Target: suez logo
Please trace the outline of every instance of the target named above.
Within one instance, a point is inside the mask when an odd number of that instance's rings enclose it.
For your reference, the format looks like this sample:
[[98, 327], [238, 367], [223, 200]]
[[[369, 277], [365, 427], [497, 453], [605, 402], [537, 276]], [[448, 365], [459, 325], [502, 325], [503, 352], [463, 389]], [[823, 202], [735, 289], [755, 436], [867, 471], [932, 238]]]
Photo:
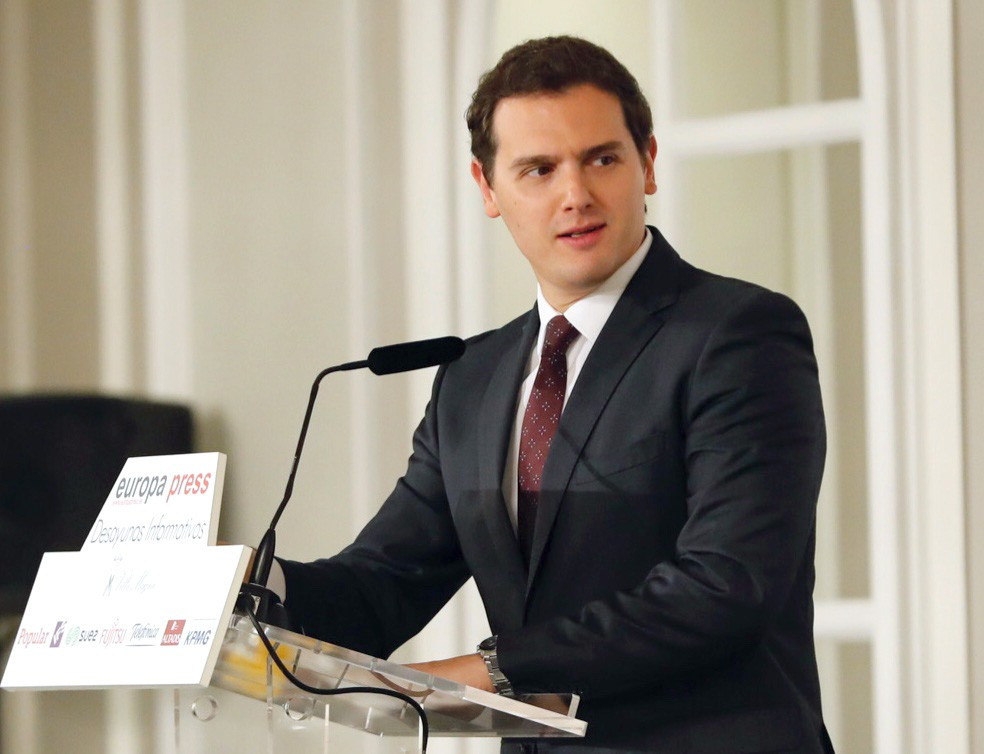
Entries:
[[213, 637], [213, 621], [190, 621], [183, 619], [171, 619], [164, 623], [152, 621], [134, 623], [128, 627], [115, 622], [111, 625], [103, 627], [85, 623], [76, 624], [62, 619], [53, 625], [33, 628], [22, 627], [14, 643], [26, 648], [97, 647], [109, 648], [120, 645], [133, 646], [207, 646]]
[[120, 477], [115, 490], [115, 503], [120, 504], [145, 503], [152, 497], [158, 498], [166, 495], [165, 503], [174, 495], [183, 496], [202, 495], [208, 492], [212, 485], [213, 472], [177, 473], [172, 476], [166, 475]]

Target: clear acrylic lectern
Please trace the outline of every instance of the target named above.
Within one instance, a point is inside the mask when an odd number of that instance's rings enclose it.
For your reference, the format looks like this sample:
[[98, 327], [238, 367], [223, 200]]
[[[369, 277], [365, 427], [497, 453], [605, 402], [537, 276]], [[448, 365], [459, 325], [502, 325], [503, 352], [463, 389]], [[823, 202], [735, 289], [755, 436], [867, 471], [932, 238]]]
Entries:
[[[297, 754], [353, 751], [355, 737], [371, 737], [371, 744], [361, 750], [382, 754], [419, 751], [419, 719], [413, 707], [401, 699], [373, 694], [317, 695], [301, 690], [289, 682], [272, 662], [264, 646], [247, 618], [233, 615], [209, 688], [182, 688], [174, 692], [174, 753], [189, 754], [241, 751]], [[361, 686], [399, 691], [416, 700], [426, 712], [431, 736], [486, 737], [581, 737], [587, 724], [575, 717], [577, 697], [546, 695], [509, 699], [277, 628], [266, 626], [266, 632], [288, 669], [305, 684], [324, 690]]]

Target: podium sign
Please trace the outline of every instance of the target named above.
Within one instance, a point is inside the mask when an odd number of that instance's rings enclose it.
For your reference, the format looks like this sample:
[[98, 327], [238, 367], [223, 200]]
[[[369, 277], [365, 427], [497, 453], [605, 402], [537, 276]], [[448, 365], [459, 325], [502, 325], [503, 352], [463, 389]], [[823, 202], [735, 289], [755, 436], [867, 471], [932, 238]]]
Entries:
[[107, 551], [45, 554], [0, 684], [4, 689], [29, 689], [135, 687], [208, 684], [249, 558], [248, 548], [240, 546], [190, 548], [158, 547], [129, 551], [124, 556]]
[[134, 457], [126, 461], [81, 549], [89, 550], [183, 545], [201, 547], [215, 544], [225, 467], [225, 455], [218, 453], [195, 453], [178, 455]]
[[225, 468], [225, 456], [219, 452], [128, 458], [80, 552], [45, 553], [0, 683], [0, 687], [34, 689], [174, 686], [208, 684], [248, 561], [247, 547], [208, 547], [214, 544]]

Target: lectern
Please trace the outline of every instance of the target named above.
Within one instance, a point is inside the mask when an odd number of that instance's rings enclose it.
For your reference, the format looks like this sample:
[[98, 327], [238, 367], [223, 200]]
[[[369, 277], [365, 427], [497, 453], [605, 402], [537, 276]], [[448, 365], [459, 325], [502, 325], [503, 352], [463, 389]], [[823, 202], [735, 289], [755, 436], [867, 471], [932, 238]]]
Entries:
[[[378, 754], [420, 751], [424, 718], [432, 736], [583, 737], [587, 725], [576, 718], [576, 700], [554, 696], [509, 699], [424, 674], [408, 668], [258, 622], [247, 606], [248, 618], [234, 611], [249, 562], [247, 547], [214, 544], [226, 458], [220, 452], [132, 457], [126, 461], [80, 551], [46, 552], [42, 558], [0, 684], [10, 690], [145, 688], [168, 689], [161, 704], [167, 714], [154, 725], [172, 754], [352, 752], [356, 748]], [[355, 745], [339, 731], [354, 731], [371, 742], [368, 747]]]
[[[240, 751], [300, 754], [351, 751], [354, 732], [372, 738], [371, 752], [418, 752], [419, 718], [413, 707], [397, 698], [365, 693], [323, 696], [299, 690], [282, 675], [248, 619], [234, 614], [227, 629], [210, 686], [174, 691], [174, 751], [178, 754], [197, 752]], [[304, 684], [325, 690], [361, 687], [395, 690], [414, 698], [426, 712], [432, 737], [583, 737], [587, 724], [576, 718], [577, 697], [541, 695], [510, 699], [436, 677], [399, 665], [274, 627], [263, 626], [282, 661]]]

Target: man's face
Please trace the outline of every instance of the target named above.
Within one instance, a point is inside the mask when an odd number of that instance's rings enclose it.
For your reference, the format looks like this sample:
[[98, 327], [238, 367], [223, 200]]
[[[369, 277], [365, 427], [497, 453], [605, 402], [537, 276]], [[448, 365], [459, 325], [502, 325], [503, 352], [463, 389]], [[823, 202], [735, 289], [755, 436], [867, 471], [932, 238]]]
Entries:
[[491, 183], [484, 177], [480, 164], [473, 160], [472, 173], [481, 190], [486, 214], [490, 217], [502, 217], [516, 243], [530, 263], [547, 300], [560, 312], [593, 291], [636, 251], [644, 238], [645, 211], [643, 195], [656, 193], [653, 164], [657, 144], [651, 136], [645, 155], [638, 152], [626, 125], [618, 98], [587, 83], [559, 93], [543, 93], [505, 98], [495, 108], [493, 126], [497, 147]]

